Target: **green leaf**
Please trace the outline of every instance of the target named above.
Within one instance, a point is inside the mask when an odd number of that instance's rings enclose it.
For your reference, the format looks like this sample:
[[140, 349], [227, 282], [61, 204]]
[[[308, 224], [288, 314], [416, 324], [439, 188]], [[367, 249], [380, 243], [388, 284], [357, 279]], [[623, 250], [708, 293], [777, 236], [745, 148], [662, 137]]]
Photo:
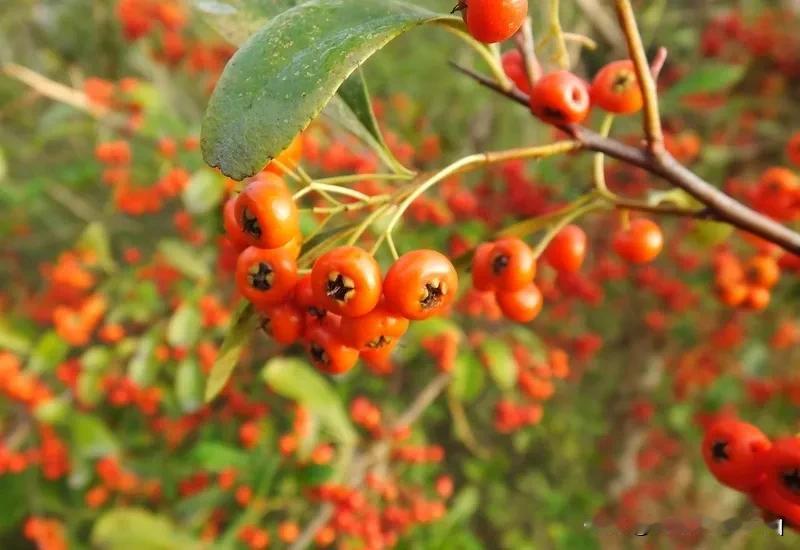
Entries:
[[77, 453], [80, 458], [96, 458], [115, 453], [118, 448], [117, 441], [106, 425], [98, 418], [89, 414], [75, 413], [70, 418], [70, 426], [72, 445], [73, 450]]
[[195, 412], [203, 403], [203, 383], [201, 370], [197, 362], [192, 359], [186, 359], [178, 365], [175, 377], [175, 394], [179, 405], [184, 413], [188, 413]]
[[202, 146], [205, 161], [233, 179], [240, 180], [255, 173], [290, 144], [293, 138], [315, 118], [348, 76], [372, 54], [398, 35], [424, 23], [455, 18], [434, 13], [420, 7], [393, 0], [312, 0], [276, 16], [246, 42], [228, 63], [209, 102], [202, 129]]
[[234, 45], [240, 45], [266, 23], [271, 17], [303, 2], [305, 0], [193, 0], [193, 7], [203, 15], [205, 20], [224, 38]]
[[110, 272], [116, 267], [111, 250], [110, 238], [106, 227], [100, 222], [91, 222], [83, 232], [78, 241], [77, 246], [79, 249], [92, 251], [96, 256], [99, 264], [105, 271]]
[[175, 239], [167, 239], [160, 242], [158, 246], [158, 250], [165, 261], [185, 275], [193, 279], [202, 280], [208, 279], [210, 275], [210, 270], [208, 264], [199, 256], [197, 251], [193, 249], [183, 242]]
[[159, 366], [156, 360], [154, 354], [162, 327], [158, 326], [151, 330], [140, 339], [135, 352], [128, 365], [127, 373], [129, 378], [138, 385], [144, 387], [149, 386], [155, 379]]
[[6, 156], [4, 150], [0, 147], [0, 182], [4, 180], [8, 174]]
[[201, 169], [193, 174], [188, 184], [182, 194], [182, 199], [185, 206], [188, 211], [193, 214], [204, 214], [218, 207], [221, 202], [225, 189], [224, 180], [219, 174], [207, 169]]
[[4, 475], [0, 477], [0, 508], [4, 512], [0, 516], [0, 532], [6, 533], [8, 529], [12, 527], [19, 522], [29, 513], [28, 507], [24, 505], [31, 492], [25, 475]]
[[481, 350], [490, 374], [497, 384], [503, 390], [510, 390], [515, 386], [517, 378], [517, 364], [510, 348], [506, 343], [497, 338], [487, 338], [481, 345]]
[[249, 461], [248, 455], [244, 452], [237, 448], [220, 443], [211, 441], [201, 441], [190, 451], [189, 456], [190, 461], [202, 470], [206, 470], [217, 472], [230, 467], [234, 467], [238, 469], [243, 469], [248, 465]]
[[35, 373], [40, 373], [47, 372], [53, 369], [66, 358], [69, 351], [69, 344], [63, 340], [55, 331], [48, 331], [39, 339], [31, 354], [27, 367], [31, 371]]
[[723, 222], [705, 221], [699, 221], [694, 224], [692, 231], [689, 234], [689, 239], [695, 244], [703, 248], [710, 248], [723, 243], [731, 236], [734, 230], [733, 226]]
[[272, 390], [276, 393], [299, 403], [308, 408], [332, 434], [336, 439], [343, 443], [352, 443], [356, 437], [355, 431], [351, 423], [339, 397], [327, 380], [302, 359], [279, 357], [269, 360], [262, 372], [262, 376]]
[[197, 306], [193, 302], [186, 301], [180, 305], [171, 318], [167, 327], [167, 341], [171, 347], [188, 347], [194, 344], [197, 340], [202, 330], [202, 319], [201, 314]]
[[4, 318], [0, 318], [0, 349], [5, 349], [20, 354], [26, 354], [30, 351], [32, 344], [29, 338], [21, 332]]
[[747, 66], [716, 63], [710, 63], [700, 67], [681, 80], [663, 95], [665, 102], [675, 101], [686, 95], [700, 93], [709, 93], [720, 92], [734, 85], [743, 78]]
[[484, 385], [485, 377], [483, 368], [477, 356], [470, 351], [466, 350], [458, 354], [455, 362], [452, 381], [449, 386], [449, 390], [453, 396], [462, 401], [470, 401], [476, 398], [480, 393]]
[[255, 310], [251, 304], [247, 303], [240, 308], [230, 329], [222, 345], [218, 356], [207, 381], [205, 391], [205, 401], [210, 402], [224, 387], [232, 373], [244, 348], [247, 344], [258, 323], [258, 317]]
[[379, 155], [382, 161], [398, 173], [411, 173], [395, 157], [385, 142], [373, 110], [367, 86], [362, 72], [359, 68], [340, 87], [337, 95], [332, 99], [323, 112], [327, 116], [355, 135]]
[[173, 550], [179, 548], [189, 550], [202, 548], [201, 543], [180, 530], [166, 518], [138, 508], [115, 508], [104, 513], [94, 524], [91, 535], [91, 540], [94, 547], [110, 550]]

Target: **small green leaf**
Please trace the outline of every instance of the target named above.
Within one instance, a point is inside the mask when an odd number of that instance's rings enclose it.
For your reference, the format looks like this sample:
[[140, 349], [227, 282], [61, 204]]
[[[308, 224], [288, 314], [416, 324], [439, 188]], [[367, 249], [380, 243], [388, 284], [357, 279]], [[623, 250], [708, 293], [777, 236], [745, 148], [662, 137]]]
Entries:
[[91, 540], [93, 546], [107, 550], [173, 550], [177, 549], [196, 550], [203, 547], [199, 542], [187, 534], [182, 532], [165, 517], [137, 508], [115, 508], [106, 512], [96, 520], [92, 529]]
[[0, 147], [0, 182], [2, 182], [6, 177], [8, 173], [7, 166], [6, 156], [4, 150]]
[[25, 517], [29, 512], [28, 506], [23, 505], [27, 500], [30, 494], [30, 483], [24, 474], [20, 475], [6, 475], [0, 476], [0, 509], [4, 511], [0, 516], [0, 532], [6, 532]]
[[487, 338], [481, 345], [481, 351], [491, 376], [502, 390], [510, 390], [515, 386], [517, 378], [517, 365], [510, 348], [506, 343], [497, 338]]
[[399, 173], [410, 173], [396, 158], [386, 144], [374, 114], [367, 86], [362, 72], [359, 68], [342, 84], [338, 91], [338, 95], [334, 97], [323, 112], [368, 145], [383, 161], [388, 166]]
[[203, 383], [201, 370], [197, 362], [192, 359], [185, 359], [178, 365], [175, 377], [175, 394], [179, 405], [184, 413], [192, 413], [199, 409], [203, 402]]
[[87, 226], [78, 240], [77, 247], [82, 250], [87, 250], [94, 253], [100, 266], [106, 271], [109, 272], [116, 268], [111, 249], [110, 237], [106, 228], [101, 222], [92, 222]]
[[270, 360], [265, 366], [262, 372], [262, 376], [272, 390], [276, 393], [304, 405], [319, 418], [320, 422], [327, 428], [336, 439], [343, 443], [350, 443], [355, 440], [356, 434], [340, 399], [328, 381], [302, 359], [278, 357]]
[[207, 169], [201, 169], [193, 174], [188, 184], [182, 194], [182, 199], [187, 211], [193, 214], [204, 214], [211, 211], [220, 205], [225, 190], [224, 179], [217, 173]]
[[20, 354], [27, 354], [31, 349], [32, 344], [28, 336], [23, 334], [11, 323], [6, 319], [0, 317], [0, 349], [5, 349]]
[[55, 331], [48, 331], [37, 342], [31, 354], [27, 368], [34, 373], [40, 373], [47, 372], [53, 369], [66, 358], [69, 351], [69, 344], [63, 340]]
[[159, 242], [158, 249], [165, 261], [185, 275], [193, 279], [202, 280], [208, 279], [210, 275], [209, 265], [199, 256], [197, 251], [193, 249], [183, 242], [173, 239], [167, 239]]
[[80, 458], [96, 458], [115, 453], [118, 448], [117, 441], [106, 425], [98, 418], [89, 414], [75, 413], [70, 418], [70, 429], [73, 448]]
[[188, 347], [194, 344], [197, 340], [202, 330], [202, 319], [201, 314], [197, 306], [193, 302], [186, 301], [179, 306], [171, 318], [167, 327], [167, 341], [170, 346], [177, 347]]
[[394, 0], [311, 0], [274, 17], [259, 31], [244, 43], [227, 65], [209, 102], [202, 130], [202, 149], [206, 162], [234, 179], [240, 180], [255, 173], [290, 144], [293, 138], [315, 118], [348, 76], [370, 56], [398, 35], [424, 23], [455, 18], [434, 13], [420, 7]]
[[694, 224], [692, 231], [689, 234], [689, 239], [695, 244], [703, 248], [710, 248], [723, 243], [733, 234], [734, 229], [732, 225], [723, 222], [705, 221], [699, 221]]
[[742, 79], [746, 71], [747, 66], [717, 63], [704, 64], [681, 80], [663, 95], [665, 102], [674, 101], [686, 95], [700, 93], [709, 93], [720, 92], [734, 85]]
[[484, 385], [485, 377], [483, 368], [477, 356], [470, 351], [466, 350], [458, 354], [455, 362], [452, 381], [449, 386], [449, 390], [453, 396], [462, 401], [468, 402], [476, 398], [480, 393]]
[[139, 341], [133, 356], [128, 365], [127, 373], [129, 378], [138, 385], [142, 387], [149, 386], [155, 379], [159, 367], [158, 363], [155, 359], [154, 353], [163, 327], [159, 326], [151, 330], [143, 336]]
[[77, 380], [76, 395], [80, 403], [92, 406], [98, 404], [101, 400], [103, 396], [102, 390], [101, 377], [99, 373], [88, 370], [83, 370], [79, 375]]
[[67, 398], [59, 397], [44, 402], [35, 408], [34, 413], [37, 420], [45, 424], [52, 425], [60, 424], [66, 418], [70, 411], [70, 407]]
[[235, 447], [212, 441], [201, 441], [189, 452], [189, 460], [198, 467], [203, 470], [207, 470], [217, 472], [230, 467], [241, 469], [247, 466], [249, 462], [249, 458], [246, 453]]
[[219, 354], [206, 383], [205, 394], [205, 401], [210, 402], [224, 387], [232, 373], [244, 348], [247, 344], [258, 323], [258, 317], [255, 310], [251, 304], [247, 303], [240, 308], [236, 315], [232, 325], [221, 347]]

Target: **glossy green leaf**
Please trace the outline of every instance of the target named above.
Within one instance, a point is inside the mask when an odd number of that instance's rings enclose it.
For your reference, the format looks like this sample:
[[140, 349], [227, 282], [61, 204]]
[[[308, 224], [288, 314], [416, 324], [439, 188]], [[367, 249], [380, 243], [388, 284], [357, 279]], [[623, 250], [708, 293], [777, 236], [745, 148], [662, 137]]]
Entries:
[[28, 370], [37, 373], [47, 372], [53, 369], [66, 358], [70, 347], [55, 331], [48, 331], [39, 339], [31, 353], [30, 359], [27, 366]]
[[734, 85], [741, 80], [746, 71], [746, 66], [738, 64], [709, 63], [703, 65], [691, 72], [663, 95], [665, 102], [674, 101], [686, 95], [700, 93], [711, 93], [720, 92]]
[[219, 354], [206, 383], [205, 394], [205, 401], [210, 402], [224, 387], [232, 373], [244, 348], [247, 344], [258, 323], [258, 316], [252, 305], [248, 303], [239, 309], [222, 345]]
[[237, 181], [254, 174], [279, 153], [316, 117], [348, 76], [372, 54], [398, 35], [422, 23], [453, 18], [433, 13], [420, 7], [393, 0], [312, 0], [276, 16], [246, 42], [228, 63], [209, 102], [202, 129], [202, 146], [205, 161]]
[[233, 45], [240, 45], [266, 23], [271, 17], [280, 13], [303, 2], [305, 0], [193, 0], [193, 6], [220, 35]]
[[360, 68], [344, 81], [336, 94], [324, 109], [323, 114], [332, 119], [360, 139], [374, 151], [387, 166], [400, 173], [410, 173], [407, 169], [398, 161], [386, 144], [374, 113], [367, 86]]
[[116, 452], [118, 445], [114, 436], [107, 426], [99, 418], [88, 414], [76, 413], [71, 416], [69, 421], [72, 444], [75, 451], [81, 458], [98, 458]]
[[189, 460], [201, 469], [216, 472], [232, 467], [239, 469], [246, 467], [249, 461], [248, 455], [240, 449], [220, 443], [212, 441], [201, 441], [189, 452]]
[[271, 360], [266, 364], [262, 372], [262, 376], [270, 388], [276, 393], [306, 406], [311, 412], [317, 416], [324, 427], [339, 441], [345, 443], [353, 442], [357, 436], [340, 399], [329, 382], [306, 362], [296, 358], [279, 357]]
[[202, 328], [202, 319], [201, 314], [196, 304], [186, 301], [180, 305], [170, 319], [167, 329], [167, 341], [170, 346], [177, 347], [188, 347], [194, 344], [200, 335]]
[[159, 365], [155, 358], [155, 349], [158, 343], [161, 330], [161, 326], [151, 330], [139, 339], [136, 349], [128, 365], [127, 374], [130, 379], [140, 386], [148, 386], [154, 381], [158, 371]]
[[193, 214], [205, 214], [220, 206], [225, 189], [224, 179], [219, 174], [207, 169], [203, 169], [194, 173], [182, 194], [182, 200], [187, 210]]
[[175, 395], [179, 405], [184, 413], [196, 412], [203, 403], [203, 380], [201, 371], [199, 365], [195, 360], [190, 358], [183, 361], [177, 366], [175, 377]]
[[462, 401], [470, 401], [476, 398], [480, 393], [484, 385], [485, 381], [484, 369], [476, 355], [470, 351], [463, 351], [457, 356], [453, 371], [453, 379], [448, 388], [453, 396]]
[[491, 376], [502, 390], [510, 390], [515, 386], [517, 378], [517, 363], [508, 344], [497, 338], [487, 338], [481, 345], [481, 351]]
[[78, 240], [77, 247], [82, 250], [88, 250], [94, 253], [100, 266], [107, 271], [112, 271], [115, 267], [111, 246], [110, 237], [106, 228], [101, 222], [91, 222], [86, 228]]
[[732, 225], [721, 222], [707, 221], [697, 221], [689, 234], [689, 239], [695, 244], [703, 248], [710, 248], [723, 243], [733, 234], [734, 229]]
[[164, 516], [154, 514], [146, 510], [137, 508], [115, 508], [106, 512], [96, 520], [92, 529], [91, 536], [92, 546], [106, 550], [173, 550], [177, 549], [196, 550], [204, 547], [199, 542], [187, 534], [182, 532]]
[[195, 250], [185, 243], [175, 239], [165, 239], [159, 243], [158, 249], [165, 261], [185, 275], [191, 278], [199, 280], [203, 280], [208, 278], [210, 274], [210, 269], [208, 264]]

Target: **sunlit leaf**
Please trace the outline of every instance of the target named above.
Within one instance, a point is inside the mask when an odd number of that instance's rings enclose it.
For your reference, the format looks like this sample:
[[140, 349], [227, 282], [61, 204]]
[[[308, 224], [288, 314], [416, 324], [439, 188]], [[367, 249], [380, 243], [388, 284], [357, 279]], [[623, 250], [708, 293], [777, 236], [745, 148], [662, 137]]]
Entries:
[[206, 383], [205, 394], [205, 401], [209, 403], [224, 388], [253, 332], [257, 326], [258, 317], [252, 305], [248, 303], [240, 308], [236, 315], [231, 327], [220, 349], [219, 354]]
[[505, 342], [497, 338], [487, 338], [481, 345], [481, 351], [491, 376], [497, 384], [502, 390], [510, 390], [515, 386], [517, 378], [517, 364], [510, 348]]
[[189, 358], [182, 361], [177, 367], [175, 375], [175, 395], [179, 405], [184, 413], [191, 413], [197, 411], [203, 403], [203, 379], [199, 364], [193, 359]]
[[187, 300], [179, 306], [171, 318], [167, 327], [167, 341], [170, 346], [177, 347], [187, 347], [193, 345], [197, 340], [200, 335], [202, 328], [202, 317], [197, 305]]
[[199, 542], [180, 530], [167, 518], [139, 508], [115, 508], [107, 511], [97, 519], [92, 528], [91, 539], [93, 546], [107, 550], [173, 550], [178, 549], [195, 550], [203, 547]]
[[480, 393], [484, 385], [485, 377], [483, 368], [477, 356], [470, 351], [465, 350], [460, 353], [456, 359], [453, 371], [453, 379], [449, 386], [449, 390], [453, 396], [462, 401], [470, 401], [476, 398]]
[[53, 369], [61, 362], [65, 359], [69, 351], [69, 344], [62, 339], [55, 331], [48, 331], [38, 340], [31, 353], [27, 368], [31, 371], [37, 373], [47, 372]]
[[175, 239], [165, 239], [159, 243], [158, 249], [166, 262], [185, 275], [191, 278], [199, 280], [207, 279], [210, 275], [210, 269], [208, 263], [193, 249], [185, 243]]
[[78, 249], [94, 253], [99, 265], [108, 272], [115, 268], [115, 264], [111, 250], [111, 244], [109, 235], [105, 226], [100, 222], [91, 222], [86, 228], [79, 239], [77, 245]]
[[266, 364], [262, 372], [262, 376], [271, 390], [278, 394], [295, 401], [305, 406], [318, 417], [323, 426], [327, 428], [335, 438], [342, 442], [347, 443], [355, 440], [355, 432], [339, 397], [326, 379], [303, 360], [295, 358], [279, 357], [271, 360]]
[[271, 17], [303, 2], [305, 0], [193, 0], [193, 6], [220, 35], [233, 45], [240, 45], [266, 23]]
[[89, 414], [75, 413], [69, 418], [70, 429], [73, 448], [80, 457], [87, 458], [98, 458], [116, 452], [118, 445], [115, 437], [106, 425], [99, 418]]
[[422, 23], [454, 18], [434, 13], [420, 7], [393, 0], [312, 0], [274, 17], [259, 31], [244, 43], [228, 64], [210, 100], [203, 124], [202, 145], [205, 161], [237, 181], [254, 174], [290, 144], [293, 138], [315, 118], [348, 76], [372, 54], [398, 35]]
[[686, 95], [700, 93], [711, 93], [720, 92], [734, 85], [741, 80], [746, 71], [746, 66], [739, 64], [707, 63], [693, 70], [685, 77], [680, 80], [662, 96], [665, 102], [674, 101]]
[[182, 199], [187, 211], [193, 214], [204, 214], [216, 208], [220, 205], [225, 190], [224, 179], [219, 174], [207, 169], [203, 169], [194, 173], [182, 194]]

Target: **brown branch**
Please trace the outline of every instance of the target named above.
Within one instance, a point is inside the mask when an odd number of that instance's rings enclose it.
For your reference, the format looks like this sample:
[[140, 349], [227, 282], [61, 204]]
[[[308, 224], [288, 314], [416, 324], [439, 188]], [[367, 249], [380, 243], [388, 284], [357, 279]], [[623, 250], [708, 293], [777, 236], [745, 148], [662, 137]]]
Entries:
[[630, 0], [615, 0], [615, 6], [619, 22], [623, 30], [628, 48], [629, 55], [634, 64], [636, 75], [643, 93], [644, 105], [644, 127], [649, 149], [654, 154], [660, 154], [664, 151], [663, 144], [663, 138], [656, 86], [650, 68]]
[[542, 71], [541, 66], [536, 56], [535, 49], [535, 42], [532, 29], [531, 18], [527, 17], [521, 28], [515, 35], [516, 45], [522, 56], [528, 80], [531, 85], [541, 78]]
[[[704, 205], [703, 219], [714, 219], [719, 220], [771, 242], [794, 254], [800, 254], [800, 234], [739, 202], [719, 189], [704, 180], [682, 165], [667, 151], [654, 155], [643, 149], [627, 145], [611, 138], [604, 137], [585, 127], [575, 125], [559, 127], [582, 144], [583, 149], [601, 153], [613, 158], [643, 169], [652, 174], [660, 177], [677, 187], [683, 190]], [[451, 63], [456, 69], [472, 78], [482, 85], [524, 106], [528, 107], [528, 96], [518, 90], [502, 90], [491, 80], [469, 69]]]

